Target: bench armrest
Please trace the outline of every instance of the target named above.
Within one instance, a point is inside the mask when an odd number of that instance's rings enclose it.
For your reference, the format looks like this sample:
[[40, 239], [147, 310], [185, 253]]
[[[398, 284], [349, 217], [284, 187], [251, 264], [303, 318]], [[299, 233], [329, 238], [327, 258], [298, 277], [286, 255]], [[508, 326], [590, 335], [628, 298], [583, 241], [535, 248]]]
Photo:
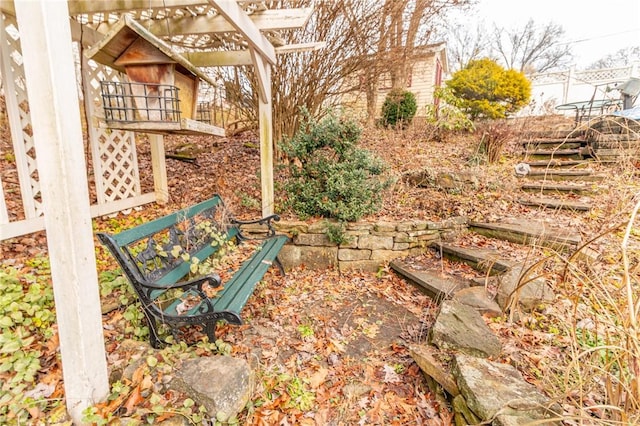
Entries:
[[[247, 221], [243, 220], [231, 219], [231, 224], [236, 225], [239, 231], [239, 235], [241, 239], [259, 239], [272, 237], [276, 235], [275, 227], [274, 229], [273, 222], [276, 222], [280, 220], [280, 216], [276, 214], [274, 214], [261, 218]], [[266, 225], [267, 227], [266, 235], [260, 238], [252, 237], [248, 237], [244, 235], [241, 228], [244, 225]]]
[[155, 282], [151, 281], [139, 281], [140, 285], [147, 288], [154, 289], [163, 290], [167, 290], [179, 288], [192, 288], [196, 287], [197, 291], [202, 291], [202, 286], [206, 283], [213, 287], [219, 287], [221, 284], [221, 277], [217, 274], [210, 274], [198, 278], [187, 281], [179, 282], [172, 284], [159, 284]]

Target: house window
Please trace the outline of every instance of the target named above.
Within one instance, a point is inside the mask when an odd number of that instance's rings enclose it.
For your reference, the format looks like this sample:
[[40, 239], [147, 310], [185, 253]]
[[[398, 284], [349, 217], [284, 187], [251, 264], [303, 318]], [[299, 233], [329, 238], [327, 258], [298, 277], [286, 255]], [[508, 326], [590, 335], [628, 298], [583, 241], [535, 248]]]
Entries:
[[391, 89], [392, 85], [391, 74], [388, 72], [386, 72], [381, 75], [380, 76], [378, 80], [378, 89], [381, 90], [387, 90]]

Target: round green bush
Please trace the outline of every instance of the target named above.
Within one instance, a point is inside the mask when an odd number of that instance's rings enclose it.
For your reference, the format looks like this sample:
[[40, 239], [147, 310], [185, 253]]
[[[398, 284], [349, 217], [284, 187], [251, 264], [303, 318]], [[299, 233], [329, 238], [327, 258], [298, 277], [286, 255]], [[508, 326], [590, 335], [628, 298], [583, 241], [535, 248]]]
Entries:
[[381, 176], [386, 168], [384, 162], [370, 152], [357, 146], [362, 131], [354, 121], [330, 113], [319, 122], [307, 115], [299, 131], [291, 140], [284, 143], [282, 147], [290, 162], [289, 167], [290, 175], [284, 184], [287, 198], [286, 204], [301, 218], [316, 217], [332, 218], [342, 221], [356, 221], [368, 214], [374, 213], [381, 208], [383, 192], [391, 183]]
[[446, 84], [456, 98], [460, 98], [460, 108], [467, 113], [472, 120], [479, 118], [491, 119], [504, 118], [518, 111], [528, 103], [531, 95], [531, 83], [522, 72], [511, 69], [505, 69], [492, 59], [486, 58], [472, 61], [464, 68], [456, 72]]
[[413, 93], [403, 89], [394, 89], [388, 93], [382, 107], [382, 124], [386, 126], [406, 125], [410, 123], [415, 115], [417, 110], [417, 104], [415, 96]]

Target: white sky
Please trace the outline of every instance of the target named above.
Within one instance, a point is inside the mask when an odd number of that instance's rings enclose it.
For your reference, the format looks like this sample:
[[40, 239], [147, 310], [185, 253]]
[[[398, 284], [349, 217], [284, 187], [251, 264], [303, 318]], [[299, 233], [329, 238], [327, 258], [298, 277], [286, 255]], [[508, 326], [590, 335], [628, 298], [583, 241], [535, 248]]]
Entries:
[[465, 14], [468, 20], [481, 19], [491, 29], [494, 21], [499, 27], [516, 28], [523, 27], [530, 18], [541, 25], [552, 21], [561, 25], [565, 31], [565, 39], [571, 42], [575, 65], [579, 68], [584, 67], [608, 54], [613, 53], [622, 48], [640, 45], [640, 0], [479, 0], [473, 11]]

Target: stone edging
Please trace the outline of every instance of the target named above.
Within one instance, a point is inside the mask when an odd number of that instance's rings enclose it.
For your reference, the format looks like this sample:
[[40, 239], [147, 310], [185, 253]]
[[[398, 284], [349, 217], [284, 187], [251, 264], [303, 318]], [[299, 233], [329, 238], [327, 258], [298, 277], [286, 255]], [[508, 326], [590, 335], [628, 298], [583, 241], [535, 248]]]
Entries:
[[281, 251], [279, 258], [287, 269], [303, 264], [311, 269], [319, 269], [329, 267], [337, 267], [341, 270], [358, 270], [375, 272], [388, 261], [422, 253], [431, 242], [449, 238], [467, 228], [467, 219], [463, 217], [455, 217], [440, 222], [422, 221], [414, 220], [402, 221], [353, 222], [345, 224], [345, 235], [350, 241], [339, 245], [331, 242], [327, 235], [328, 225], [337, 223], [325, 220], [320, 220], [312, 223], [302, 222], [277, 222], [276, 227], [278, 232], [288, 235], [292, 240]]

